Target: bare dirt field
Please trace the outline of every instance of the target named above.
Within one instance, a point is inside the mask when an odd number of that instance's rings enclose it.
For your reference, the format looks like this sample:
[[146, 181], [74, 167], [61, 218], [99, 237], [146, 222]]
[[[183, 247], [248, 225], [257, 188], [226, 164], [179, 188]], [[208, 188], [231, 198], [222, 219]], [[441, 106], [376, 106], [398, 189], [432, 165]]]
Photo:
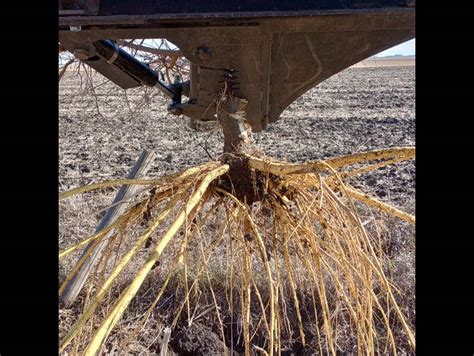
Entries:
[[362, 61], [358, 63], [353, 66], [355, 68], [360, 68], [383, 67], [394, 67], [411, 66], [415, 66], [415, 62], [416, 60], [415, 56], [394, 56], [376, 57], [374, 56]]
[[[155, 150], [159, 156], [147, 176], [153, 177], [178, 171], [209, 160], [209, 155], [215, 158], [222, 152], [223, 139], [219, 130], [197, 131], [187, 126], [187, 118], [174, 116], [166, 112], [166, 101], [156, 92], [148, 105], [140, 104], [136, 107], [136, 99], [141, 97], [143, 90], [137, 89], [124, 94], [111, 84], [105, 84], [95, 89], [96, 97], [80, 94], [78, 88], [81, 84], [81, 77], [69, 71], [61, 82], [59, 97], [59, 191], [109, 179], [125, 177], [143, 149]], [[321, 159], [380, 148], [415, 145], [415, 67], [407, 66], [378, 68], [350, 68], [330, 78], [305, 94], [285, 110], [278, 122], [271, 124], [265, 132], [255, 133], [254, 137], [259, 146], [267, 155], [293, 162]], [[414, 228], [408, 224], [377, 213], [394, 267], [393, 277], [404, 293], [400, 302], [412, 326], [415, 318], [414, 305]], [[349, 183], [359, 189], [412, 214], [415, 214], [415, 163], [410, 161], [383, 168], [353, 179]], [[91, 215], [92, 209], [106, 206], [112, 198], [110, 194], [100, 199], [76, 198], [60, 205], [60, 225], [59, 248], [62, 250], [81, 238], [93, 233], [100, 217]], [[60, 334], [70, 327], [70, 316], [78, 311], [74, 309], [61, 309]], [[154, 339], [150, 330], [151, 335], [135, 348], [146, 354]], [[71, 265], [60, 265], [60, 279]]]

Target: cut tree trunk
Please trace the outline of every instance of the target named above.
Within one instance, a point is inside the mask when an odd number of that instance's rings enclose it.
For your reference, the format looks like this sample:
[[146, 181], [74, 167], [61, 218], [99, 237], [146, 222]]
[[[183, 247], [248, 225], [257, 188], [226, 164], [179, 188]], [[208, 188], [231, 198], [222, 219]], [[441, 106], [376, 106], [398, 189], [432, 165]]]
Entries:
[[228, 95], [217, 114], [217, 116], [223, 128], [224, 140], [224, 153], [236, 153], [244, 151], [246, 146], [248, 146], [252, 143], [251, 134], [251, 127], [245, 122], [245, 111], [246, 101], [240, 98]]
[[223, 129], [224, 139], [224, 149], [223, 162], [229, 165], [229, 171], [221, 178], [219, 183], [221, 188], [232, 193], [244, 204], [249, 205], [257, 201], [260, 201], [263, 195], [264, 180], [261, 174], [251, 170], [248, 164], [248, 160], [244, 154], [258, 155], [262, 154], [251, 137], [251, 127], [246, 121], [245, 116], [245, 112], [247, 101], [238, 97], [232, 96], [229, 92], [223, 101], [222, 99], [220, 110], [218, 110], [217, 116]]

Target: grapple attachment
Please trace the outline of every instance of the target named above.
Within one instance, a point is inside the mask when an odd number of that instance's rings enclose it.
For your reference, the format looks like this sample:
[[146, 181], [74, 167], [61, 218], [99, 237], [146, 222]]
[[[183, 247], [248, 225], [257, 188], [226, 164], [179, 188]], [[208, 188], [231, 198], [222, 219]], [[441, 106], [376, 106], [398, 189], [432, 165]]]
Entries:
[[[173, 113], [186, 115], [194, 120], [215, 120], [213, 107], [226, 73], [233, 72], [233, 90], [247, 102], [245, 118], [254, 131], [260, 131], [279, 118], [284, 109], [305, 92], [324, 80], [346, 68], [383, 50], [413, 38], [415, 34], [415, 14], [414, 1], [390, 0], [367, 1], [311, 0], [259, 0], [196, 1], [126, 0], [62, 0], [60, 4], [60, 41], [63, 46], [106, 77], [125, 89], [145, 85], [153, 85], [172, 98], [170, 109]], [[130, 38], [165, 38], [178, 46], [181, 52], [191, 62], [190, 81], [172, 86], [163, 84], [151, 70], [137, 60], [114, 49], [113, 40]], [[181, 93], [189, 98], [182, 102]]]

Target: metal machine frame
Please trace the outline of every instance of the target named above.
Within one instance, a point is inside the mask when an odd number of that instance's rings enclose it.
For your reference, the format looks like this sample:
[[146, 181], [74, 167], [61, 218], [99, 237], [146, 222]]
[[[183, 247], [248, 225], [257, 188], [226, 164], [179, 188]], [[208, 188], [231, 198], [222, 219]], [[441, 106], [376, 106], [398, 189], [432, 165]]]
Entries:
[[[254, 131], [260, 131], [279, 118], [284, 109], [305, 92], [324, 80], [352, 65], [381, 51], [413, 38], [415, 34], [415, 1], [389, 0], [368, 1], [330, 0], [228, 0], [224, 1], [148, 0], [59, 0], [59, 36], [61, 45], [124, 89], [145, 85], [156, 86], [172, 99], [170, 111], [177, 114], [183, 114], [194, 120], [214, 120], [216, 96], [222, 88], [223, 77], [230, 75], [238, 96], [246, 100], [245, 118]], [[160, 82], [157, 75], [143, 64], [119, 49], [114, 40], [131, 38], [165, 38], [175, 44], [191, 63], [190, 81], [169, 87]], [[185, 102], [181, 97], [182, 93], [189, 98]]]

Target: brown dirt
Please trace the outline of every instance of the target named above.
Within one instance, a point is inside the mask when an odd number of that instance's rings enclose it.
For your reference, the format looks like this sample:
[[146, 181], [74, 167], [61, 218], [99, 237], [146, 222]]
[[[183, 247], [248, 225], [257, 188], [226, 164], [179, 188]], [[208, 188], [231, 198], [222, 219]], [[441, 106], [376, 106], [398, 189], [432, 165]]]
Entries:
[[386, 57], [372, 57], [362, 61], [352, 66], [356, 68], [383, 67], [393, 67], [410, 66], [415, 67], [416, 57], [414, 56], [388, 56]]
[[[166, 112], [166, 101], [157, 94], [150, 105], [132, 113], [134, 100], [141, 97], [142, 89], [130, 91], [125, 95], [112, 84], [105, 84], [96, 89], [97, 99], [77, 94], [81, 79], [68, 72], [60, 85], [59, 129], [60, 149], [59, 175], [60, 191], [108, 179], [125, 177], [142, 150], [146, 148], [158, 152], [158, 157], [148, 177], [168, 174], [209, 160], [208, 154], [215, 158], [220, 155], [223, 145], [222, 133], [216, 131], [211, 133], [196, 131], [187, 126], [185, 118], [171, 115]], [[288, 108], [277, 123], [270, 125], [267, 131], [253, 135], [257, 144], [267, 155], [292, 162], [312, 160], [394, 146], [410, 146], [415, 144], [415, 67], [393, 68], [351, 68], [331, 78], [305, 94]], [[386, 242], [385, 248], [393, 260], [392, 274], [404, 293], [399, 302], [414, 324], [414, 228], [398, 220], [385, 217], [379, 225]], [[352, 185], [400, 208], [411, 213], [415, 212], [415, 162], [405, 162], [381, 169], [349, 181]], [[92, 199], [90, 195], [70, 199], [60, 205], [60, 227], [59, 246], [61, 250], [94, 231], [100, 217], [91, 215], [92, 210], [106, 206], [112, 197], [109, 193]], [[151, 328], [144, 331], [136, 350], [148, 350], [156, 335]], [[61, 310], [60, 335], [69, 326], [72, 310]], [[179, 329], [172, 336], [174, 344], [180, 340], [189, 347], [189, 340], [178, 337]], [[72, 266], [60, 264], [60, 278]], [[196, 351], [203, 340], [200, 336], [195, 343]], [[364, 218], [371, 219], [373, 213], [369, 211]], [[213, 338], [208, 332], [206, 337]]]
[[170, 344], [175, 352], [183, 356], [195, 356], [218, 355], [222, 355], [226, 354], [230, 356], [230, 352], [218, 335], [204, 325], [197, 323], [193, 323], [191, 326], [180, 329], [175, 335]]

